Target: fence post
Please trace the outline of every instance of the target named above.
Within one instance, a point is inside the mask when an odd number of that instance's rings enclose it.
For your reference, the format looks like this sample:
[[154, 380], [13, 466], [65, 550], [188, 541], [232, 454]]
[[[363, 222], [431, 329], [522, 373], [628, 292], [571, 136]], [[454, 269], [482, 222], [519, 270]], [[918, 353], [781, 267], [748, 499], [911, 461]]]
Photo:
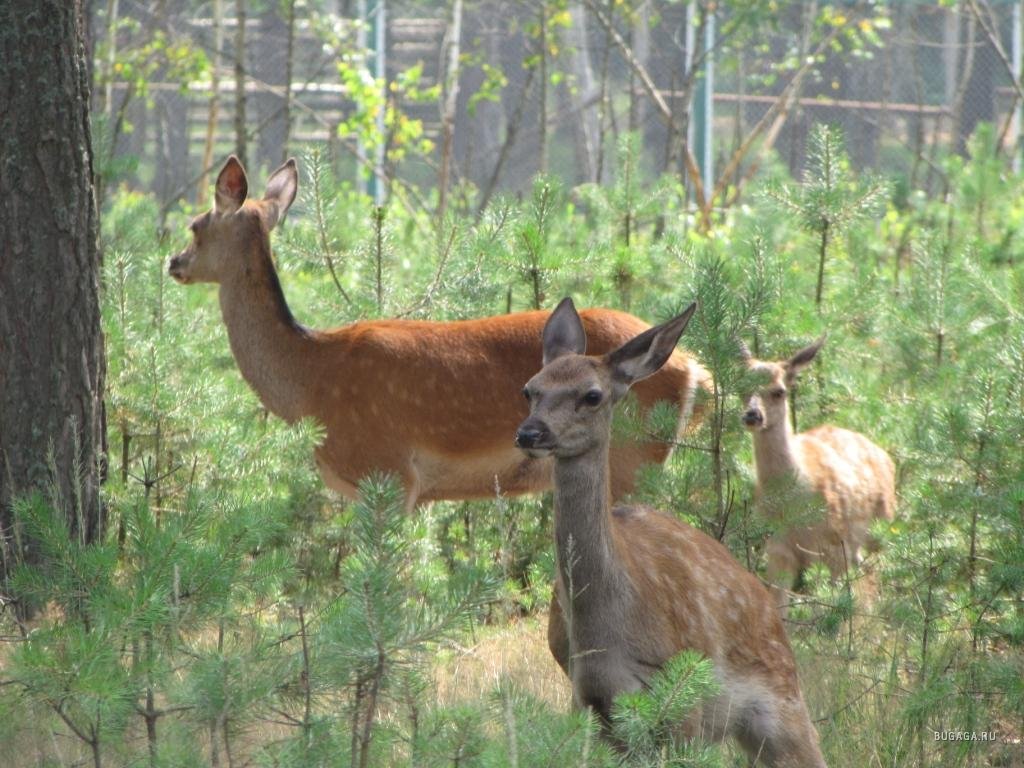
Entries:
[[[373, 198], [376, 205], [382, 205], [386, 197], [386, 186], [384, 182], [384, 147], [386, 103], [388, 96], [386, 77], [386, 0], [359, 0], [358, 8], [360, 19], [359, 37], [358, 42], [360, 48], [365, 51], [367, 66], [375, 80], [381, 84], [384, 106], [378, 113], [376, 120], [376, 128], [378, 136], [378, 144], [374, 150], [371, 174], [364, 184], [362, 168], [358, 175], [358, 188]], [[358, 151], [361, 158], [368, 159], [364, 147], [360, 146]]]
[[694, 128], [694, 155], [700, 168], [703, 185], [707, 190], [714, 187], [713, 167], [714, 75], [715, 18], [714, 10], [707, 6], [704, 19], [704, 76], [698, 80], [694, 100], [692, 124]]

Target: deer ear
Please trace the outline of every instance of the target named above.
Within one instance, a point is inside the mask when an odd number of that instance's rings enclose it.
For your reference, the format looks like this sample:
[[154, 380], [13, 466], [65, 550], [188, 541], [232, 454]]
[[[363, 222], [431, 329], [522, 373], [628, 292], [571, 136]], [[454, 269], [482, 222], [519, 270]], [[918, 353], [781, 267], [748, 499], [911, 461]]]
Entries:
[[267, 189], [263, 199], [272, 204], [273, 214], [269, 221], [270, 228], [272, 228], [283, 219], [295, 198], [298, 184], [297, 166], [294, 158], [290, 158], [271, 175], [267, 184]]
[[811, 344], [795, 353], [785, 364], [788, 379], [793, 380], [801, 370], [812, 362], [825, 342], [828, 334], [823, 334], [820, 338]]
[[233, 213], [239, 209], [247, 197], [248, 185], [245, 171], [237, 157], [232, 154], [226, 162], [217, 179], [215, 190], [215, 213], [224, 215]]
[[570, 297], [564, 297], [548, 319], [544, 327], [542, 336], [543, 356], [543, 365], [547, 365], [550, 361], [567, 354], [585, 354], [586, 348], [586, 335], [580, 318]]
[[749, 364], [753, 359], [753, 355], [746, 343], [739, 339], [737, 342], [739, 356], [741, 361]]
[[668, 360], [697, 307], [695, 301], [678, 316], [663, 324], [649, 329], [607, 355], [605, 359], [612, 369], [613, 376], [628, 386], [657, 372]]

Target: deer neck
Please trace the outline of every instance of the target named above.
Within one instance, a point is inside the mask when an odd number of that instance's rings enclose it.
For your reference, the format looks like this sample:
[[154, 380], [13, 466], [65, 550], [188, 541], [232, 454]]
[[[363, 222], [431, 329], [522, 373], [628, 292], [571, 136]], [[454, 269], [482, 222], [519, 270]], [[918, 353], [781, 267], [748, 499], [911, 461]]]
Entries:
[[306, 393], [310, 377], [303, 374], [310, 360], [314, 342], [309, 331], [295, 321], [285, 300], [276, 271], [271, 260], [269, 243], [262, 243], [257, 258], [244, 258], [245, 266], [233, 279], [221, 282], [219, 300], [233, 355], [243, 376], [269, 411], [291, 423], [308, 414]]
[[787, 412], [784, 419], [765, 429], [753, 433], [753, 440], [757, 478], [760, 485], [774, 480], [798, 475], [800, 470], [796, 457], [794, 436]]
[[630, 598], [626, 570], [616, 550], [610, 501], [609, 462], [608, 444], [577, 457], [555, 460], [554, 472], [556, 563], [574, 616], [574, 635], [592, 635], [586, 625], [592, 622], [607, 623], [608, 617], [616, 614], [615, 607], [619, 603], [623, 614]]

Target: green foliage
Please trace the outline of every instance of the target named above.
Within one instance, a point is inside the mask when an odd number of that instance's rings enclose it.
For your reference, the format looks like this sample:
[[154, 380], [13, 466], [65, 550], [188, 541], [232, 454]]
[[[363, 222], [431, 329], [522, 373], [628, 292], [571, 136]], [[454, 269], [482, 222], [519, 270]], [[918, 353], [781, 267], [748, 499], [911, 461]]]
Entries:
[[552, 257], [555, 250], [549, 247], [552, 219], [559, 213], [560, 190], [556, 179], [538, 176], [534, 183], [531, 203], [525, 215], [517, 223], [516, 232], [517, 248], [511, 252], [511, 267], [526, 286], [532, 298], [532, 308], [539, 309], [543, 306], [547, 288], [554, 274], [562, 265], [562, 259]]
[[701, 703], [719, 691], [719, 686], [713, 672], [711, 662], [692, 651], [685, 651], [669, 660], [649, 681], [647, 689], [634, 693], [621, 695], [616, 700], [612, 715], [612, 733], [623, 745], [624, 757], [630, 765], [647, 766], [713, 766], [722, 765], [717, 751], [704, 745], [691, 744], [680, 738], [680, 725], [697, 710]]
[[823, 124], [817, 124], [812, 131], [809, 144], [809, 170], [803, 184], [773, 188], [768, 192], [783, 208], [797, 215], [802, 227], [816, 235], [819, 241], [819, 260], [815, 299], [816, 306], [822, 304], [825, 264], [829, 248], [853, 222], [867, 218], [879, 208], [887, 192], [887, 187], [879, 181], [860, 182], [854, 176], [844, 149], [841, 134], [835, 129]]
[[[993, 162], [992, 134], [980, 130], [966, 158], [937, 158], [949, 185], [937, 198], [909, 186], [885, 203], [880, 185], [853, 176], [831, 131], [818, 132], [819, 156], [806, 180], [766, 183], [746, 206], [724, 210], [711, 234], [698, 233], [676, 180], [651, 181], [624, 140], [612, 186], [567, 190], [541, 177], [526, 200], [500, 199], [474, 220], [454, 207], [443, 222], [396, 198], [381, 211], [337, 178], [321, 153], [304, 158], [301, 197], [274, 239], [274, 254], [291, 307], [304, 324], [319, 328], [376, 316], [463, 318], [550, 305], [567, 293], [581, 305], [614, 305], [656, 323], [696, 298], [701, 305], [682, 343], [714, 376], [698, 426], [682, 434], [667, 466], [646, 468], [637, 498], [672, 511], [727, 544], [743, 565], [757, 572], [771, 525], [754, 513], [750, 439], [740, 426], [740, 394], [753, 385], [737, 355], [740, 339], [763, 359], [783, 358], [827, 330], [828, 342], [802, 379], [794, 400], [798, 430], [827, 422], [863, 432], [891, 452], [898, 466], [899, 510], [894, 523], [875, 526], [881, 549], [845, 581], [812, 569], [787, 627], [829, 765], [1011, 765], [1024, 707], [1020, 597], [1024, 582], [1024, 463], [1024, 269], [1020, 260], [1021, 179]], [[87, 546], [68, 538], [67, 515], [75, 499], [32, 498], [19, 501], [17, 534], [36, 541], [38, 563], [17, 569], [11, 586], [44, 609], [31, 625], [5, 618], [0, 695], [0, 753], [26, 756], [18, 765], [92, 763], [170, 765], [236, 764], [308, 766], [621, 764], [586, 713], [565, 713], [562, 673], [537, 665], [510, 679], [501, 663], [487, 668], [482, 694], [441, 689], [438, 669], [446, 659], [475, 659], [481, 645], [547, 607], [552, 573], [551, 496], [433, 503], [406, 520], [394, 484], [368, 478], [359, 504], [343, 504], [325, 491], [310, 459], [322, 428], [269, 418], [238, 373], [227, 343], [214, 290], [169, 284], [165, 261], [184, 237], [187, 210], [170, 213], [170, 241], [159, 237], [160, 205], [145, 195], [117, 189], [104, 210], [104, 325], [108, 355], [108, 518], [103, 540]], [[619, 707], [615, 728], [639, 765], [737, 764], [737, 749], [681, 742], [671, 728], [710, 691], [705, 663], [683, 657]], [[641, 422], [627, 403], [614, 424], [621, 434], [673, 436], [676, 414], [662, 407]], [[936, 742], [931, 734], [941, 729], [996, 731], [995, 743]], [[825, 221], [828, 291], [816, 307]], [[542, 637], [523, 635], [541, 658], [547, 658]]]

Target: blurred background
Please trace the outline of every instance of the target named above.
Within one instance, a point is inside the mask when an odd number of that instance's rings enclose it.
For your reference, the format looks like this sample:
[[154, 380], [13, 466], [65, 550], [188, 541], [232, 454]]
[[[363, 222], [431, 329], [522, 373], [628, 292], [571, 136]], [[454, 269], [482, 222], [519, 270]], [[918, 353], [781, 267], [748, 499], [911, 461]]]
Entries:
[[721, 190], [713, 205], [733, 203], [767, 155], [798, 178], [804, 170], [809, 129], [817, 121], [842, 128], [852, 165], [901, 177], [909, 189], [942, 185], [933, 168], [939, 152], [961, 153], [979, 122], [993, 125], [995, 150], [1020, 165], [1021, 2], [1012, 0], [870, 2], [598, 0], [496, 2], [467, 0], [440, 2], [274, 0], [209, 2], [108, 0], [90, 3], [94, 72], [94, 141], [102, 177], [156, 193], [164, 206], [205, 197], [210, 168], [235, 150], [249, 167], [271, 168], [306, 145], [327, 143], [335, 175], [382, 199], [394, 185], [456, 193], [463, 204], [482, 208], [495, 192], [526, 190], [536, 172], [555, 174], [568, 184], [608, 181], [614, 172], [613, 149], [620, 134], [635, 133], [641, 143], [638, 168], [650, 177], [673, 173], [689, 185]]

